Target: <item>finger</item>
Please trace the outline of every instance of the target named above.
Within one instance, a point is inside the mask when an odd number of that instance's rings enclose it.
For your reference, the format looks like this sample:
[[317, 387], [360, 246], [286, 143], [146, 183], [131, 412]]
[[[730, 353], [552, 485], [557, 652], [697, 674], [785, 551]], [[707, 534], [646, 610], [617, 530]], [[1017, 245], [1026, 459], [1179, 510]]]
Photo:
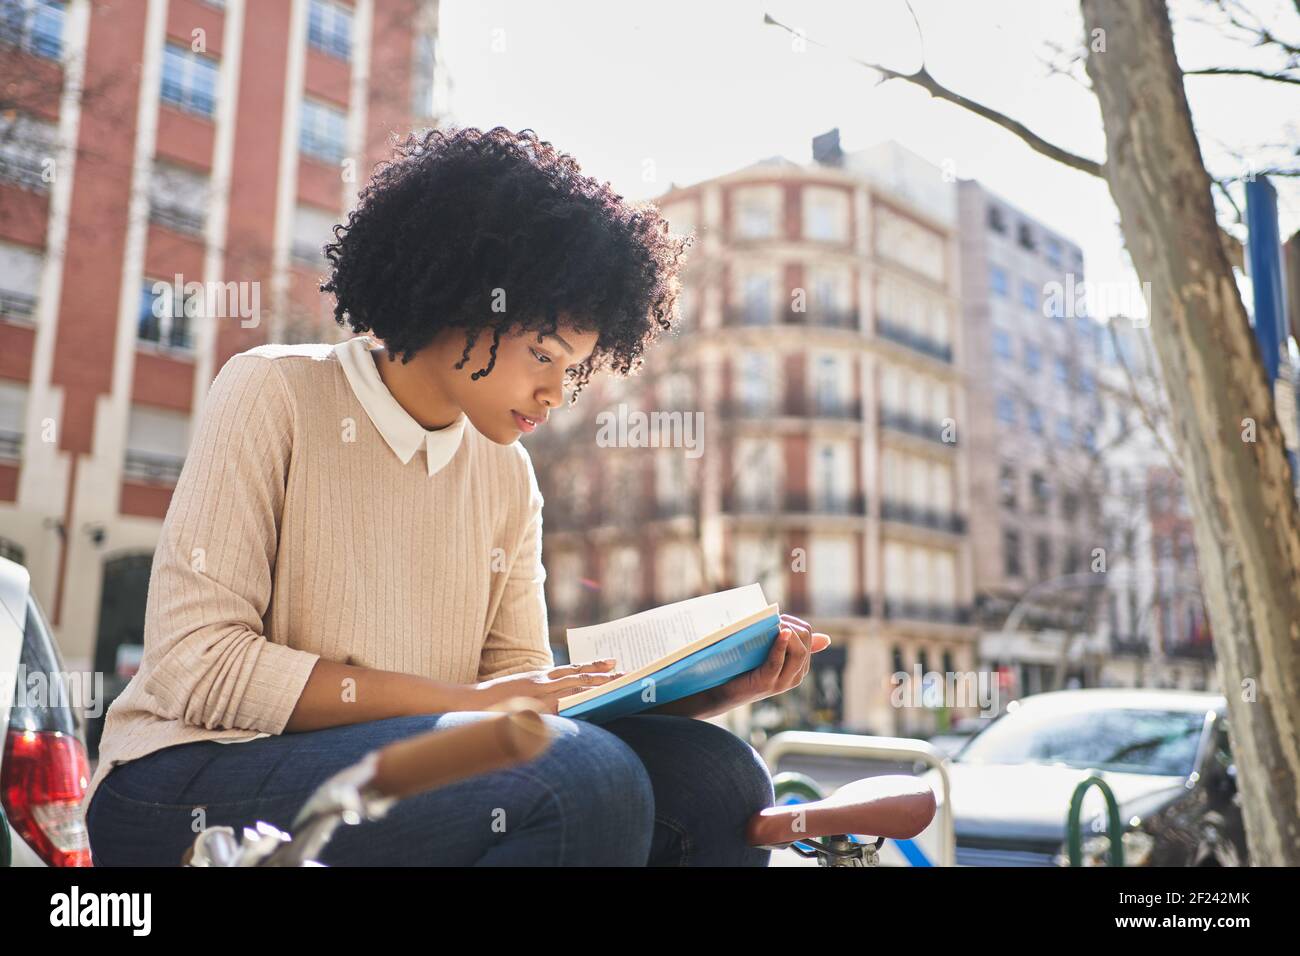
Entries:
[[625, 675], [623, 671], [608, 673], [585, 673], [566, 676], [547, 682], [548, 689], [570, 689], [576, 687], [592, 687], [602, 685]]
[[781, 616], [786, 619], [787, 623], [798, 625], [810, 631], [812, 630], [811, 624], [805, 620], [789, 613], [783, 613]]
[[791, 639], [789, 632], [782, 628], [773, 644], [768, 658], [760, 670], [760, 676], [765, 685], [772, 683], [780, 673], [784, 665], [787, 655], [789, 643]]
[[774, 681], [777, 692], [782, 692], [796, 686], [799, 681], [798, 676], [802, 667], [807, 651], [800, 648], [797, 638], [790, 638], [790, 647], [780, 672]]
[[587, 672], [594, 670], [607, 670], [617, 665], [613, 657], [594, 661], [573, 663], [556, 666], [547, 672], [548, 676], [560, 677]]
[[805, 649], [810, 649], [812, 641], [811, 631], [801, 625], [790, 622], [786, 622], [784, 626], [789, 630], [793, 632], [794, 636], [798, 638], [798, 643]]
[[815, 632], [812, 636], [813, 642], [811, 649], [812, 653], [817, 653], [825, 649], [830, 646], [832, 642], [830, 636], [824, 633], [819, 632]]

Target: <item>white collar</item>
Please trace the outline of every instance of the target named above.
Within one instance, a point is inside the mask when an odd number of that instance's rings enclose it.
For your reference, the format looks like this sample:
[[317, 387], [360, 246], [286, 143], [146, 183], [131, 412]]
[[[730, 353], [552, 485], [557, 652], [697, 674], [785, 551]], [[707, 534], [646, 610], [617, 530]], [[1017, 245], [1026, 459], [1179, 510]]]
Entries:
[[349, 339], [335, 346], [337, 357], [356, 396], [378, 431], [403, 463], [408, 463], [421, 446], [425, 447], [429, 477], [434, 475], [448, 463], [461, 445], [467, 419], [464, 411], [448, 426], [435, 430], [426, 429], [399, 404], [382, 380], [371, 351], [383, 346], [367, 335]]

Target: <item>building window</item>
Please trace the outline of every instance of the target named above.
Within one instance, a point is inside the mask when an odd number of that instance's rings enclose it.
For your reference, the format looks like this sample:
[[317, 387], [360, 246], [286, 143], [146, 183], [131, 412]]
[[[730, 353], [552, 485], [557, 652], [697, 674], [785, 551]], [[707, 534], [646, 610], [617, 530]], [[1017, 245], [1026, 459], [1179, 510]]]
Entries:
[[346, 114], [341, 110], [323, 103], [305, 99], [302, 104], [301, 125], [299, 141], [300, 151], [307, 156], [332, 164], [340, 163], [344, 157], [346, 140]]
[[48, 191], [50, 180], [47, 176], [47, 169], [52, 175], [58, 128], [53, 124], [17, 112], [7, 115], [0, 109], [0, 178], [28, 189], [43, 192]]
[[142, 287], [137, 326], [137, 341], [152, 343], [169, 348], [188, 351], [193, 349], [192, 320], [201, 313], [202, 303], [199, 295], [195, 293], [185, 296], [183, 302], [177, 302], [174, 285], [167, 281], [146, 279]]
[[987, 221], [988, 228], [992, 231], [1001, 235], [1006, 235], [1006, 222], [1002, 211], [999, 207], [990, 205], [988, 208]]
[[167, 485], [174, 485], [182, 470], [188, 446], [189, 414], [139, 405], [134, 405], [130, 408], [123, 476], [126, 480]]
[[1036, 540], [1036, 562], [1037, 574], [1040, 579], [1045, 579], [1051, 576], [1052, 570], [1052, 548], [1050, 539], [1045, 536], [1038, 536]]
[[989, 273], [990, 286], [993, 293], [1000, 297], [1006, 297], [1008, 293], [1008, 279], [1006, 271], [1002, 268], [998, 266], [990, 266]]
[[26, 247], [0, 242], [0, 318], [13, 321], [30, 322], [34, 320], [43, 262], [43, 257], [40, 252]]
[[207, 177], [201, 173], [170, 164], [156, 162], [151, 173], [149, 221], [178, 232], [199, 236], [203, 234], [206, 220], [208, 181]]
[[1085, 425], [1082, 431], [1082, 445], [1089, 451], [1093, 452], [1097, 451], [1096, 434], [1095, 426], [1090, 425]]
[[1046, 257], [1049, 263], [1056, 268], [1061, 268], [1063, 264], [1062, 251], [1062, 247], [1060, 242], [1053, 238], [1047, 238], [1045, 243]]
[[347, 61], [350, 57], [351, 44], [352, 14], [350, 9], [328, 0], [311, 0], [308, 15], [308, 46]]
[[1011, 396], [1003, 394], [997, 397], [997, 414], [998, 420], [1005, 424], [1016, 424], [1016, 413], [1014, 400]]
[[1002, 507], [1014, 511], [1018, 507], [1017, 484], [1017, 477], [1014, 465], [1003, 463], [1000, 470], [999, 485]]
[[1022, 222], [1018, 224], [1017, 233], [1017, 243], [1021, 248], [1031, 252], [1036, 250], [1036, 244], [1031, 227], [1026, 223]]
[[1009, 360], [1013, 358], [1013, 345], [1011, 335], [1007, 331], [1000, 329], [995, 329], [993, 334], [994, 352], [999, 358]]
[[1034, 510], [1036, 515], [1044, 515], [1048, 513], [1051, 496], [1050, 486], [1045, 475], [1041, 472], [1036, 471], [1031, 474], [1031, 491], [1034, 502]]
[[1073, 492], [1067, 492], [1062, 495], [1062, 513], [1064, 518], [1068, 521], [1072, 521], [1077, 515], [1079, 502], [1079, 497], [1077, 493]]
[[1025, 349], [1025, 366], [1027, 371], [1032, 374], [1035, 374], [1041, 370], [1042, 352], [1039, 346], [1031, 344], [1026, 344]]
[[1073, 430], [1071, 421], [1065, 417], [1060, 417], [1057, 422], [1056, 437], [1058, 442], [1062, 447], [1066, 448], [1070, 447], [1073, 442]]
[[218, 78], [218, 65], [216, 61], [193, 52], [181, 45], [168, 42], [164, 51], [161, 97], [163, 102], [185, 111], [204, 116], [211, 116], [215, 108], [215, 95]]
[[1020, 537], [1018, 532], [1011, 530], [1003, 530], [1003, 548], [1004, 570], [1005, 575], [1009, 577], [1020, 577], [1022, 573]]
[[415, 33], [413, 40], [412, 73], [412, 115], [418, 118], [430, 118], [436, 115], [436, 93], [438, 74], [439, 56], [437, 35], [426, 31]]
[[326, 266], [323, 250], [324, 244], [333, 241], [332, 229], [337, 220], [332, 213], [311, 206], [299, 205], [296, 210], [291, 248], [291, 256], [296, 262], [314, 268], [320, 269]]
[[28, 390], [25, 385], [0, 379], [0, 460], [17, 461], [21, 459], [26, 413]]
[[759, 325], [771, 324], [773, 319], [772, 284], [767, 276], [753, 275], [745, 277], [743, 292], [743, 302], [744, 324]]
[[1027, 420], [1030, 428], [1033, 433], [1040, 436], [1044, 434], [1044, 420], [1042, 411], [1036, 406], [1030, 405], [1028, 409]]
[[11, 44], [37, 56], [57, 60], [61, 58], [65, 7], [63, 3], [52, 0], [0, 0], [0, 43]]
[[771, 210], [768, 206], [750, 202], [742, 205], [740, 209], [738, 228], [740, 237], [749, 239], [764, 238], [769, 238], [775, 235], [775, 218]]
[[1069, 382], [1069, 369], [1067, 361], [1064, 357], [1058, 356], [1054, 360], [1054, 370], [1057, 383], [1064, 386], [1068, 386]]
[[1032, 310], [1037, 310], [1039, 306], [1039, 294], [1038, 289], [1033, 283], [1022, 280], [1020, 287], [1020, 296], [1022, 304], [1025, 308]]

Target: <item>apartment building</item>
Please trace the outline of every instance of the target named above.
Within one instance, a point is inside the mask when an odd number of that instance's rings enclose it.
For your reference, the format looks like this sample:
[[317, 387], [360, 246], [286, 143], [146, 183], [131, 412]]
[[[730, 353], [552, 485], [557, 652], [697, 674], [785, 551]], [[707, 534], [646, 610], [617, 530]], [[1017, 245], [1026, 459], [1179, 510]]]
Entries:
[[[834, 637], [799, 690], [753, 711], [756, 726], [833, 726], [884, 734], [923, 733], [979, 708], [923, 706], [923, 687], [894, 683], [893, 674], [971, 671], [975, 667], [967, 436], [958, 286], [956, 192], [935, 168], [895, 144], [844, 154], [835, 131], [814, 141], [814, 163], [804, 166], [778, 157], [701, 183], [671, 188], [656, 200], [676, 231], [698, 236], [684, 279], [679, 334], [655, 348], [641, 374], [625, 381], [598, 381], [574, 408], [552, 417], [558, 429], [528, 437], [544, 494], [548, 601], [557, 646], [565, 627], [604, 620], [708, 591], [759, 581], [766, 596]], [[658, 447], [602, 442], [597, 417], [601, 412], [627, 419], [657, 415], [681, 429], [698, 420], [704, 436], [698, 451], [663, 440]]]
[[23, 0], [6, 6], [0, 40], [6, 98], [0, 147], [0, 553], [27, 566], [70, 668], [128, 675], [139, 654], [151, 554], [211, 379], [230, 356], [264, 341], [323, 340], [337, 333], [318, 285], [329, 228], [342, 219], [394, 131], [436, 124], [447, 82], [437, 61], [437, 0], [287, 0], [280, 2], [157, 0], [115, 4], [77, 0]]
[[1103, 669], [1102, 683], [1109, 686], [1170, 687], [1199, 690], [1217, 687], [1212, 642], [1202, 597], [1189, 506], [1178, 476], [1172, 431], [1158, 365], [1144, 324], [1119, 316], [1113, 317], [1104, 337], [1100, 378], [1104, 412], [1099, 427], [1107, 452], [1105, 473], [1107, 550], [1105, 627], [1110, 655]]
[[1108, 651], [1098, 625], [1107, 604], [1096, 549], [1105, 547], [1104, 466], [1108, 452], [1097, 438], [1102, 406], [1097, 373], [1104, 328], [1087, 313], [1082, 249], [972, 180], [959, 182], [963, 321], [968, 345], [972, 496], [971, 534], [983, 665], [1002, 673], [1006, 691], [1015, 696], [1066, 686], [1095, 686]]

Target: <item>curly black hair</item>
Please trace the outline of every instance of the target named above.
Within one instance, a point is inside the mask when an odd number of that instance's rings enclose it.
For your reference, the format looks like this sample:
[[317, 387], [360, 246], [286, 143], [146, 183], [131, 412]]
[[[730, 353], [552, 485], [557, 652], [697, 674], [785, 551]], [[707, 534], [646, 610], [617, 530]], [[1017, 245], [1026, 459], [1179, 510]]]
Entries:
[[627, 202], [606, 184], [582, 174], [576, 161], [527, 129], [516, 134], [500, 126], [487, 131], [451, 126], [410, 134], [395, 147], [394, 159], [379, 164], [344, 224], [333, 227], [334, 240], [323, 248], [332, 269], [319, 290], [335, 295], [335, 320], [358, 333], [373, 331], [404, 364], [445, 328], [464, 328], [467, 344], [457, 368], [462, 368], [480, 334], [491, 330], [493, 341], [488, 367], [474, 372], [474, 379], [491, 372], [501, 336], [511, 329], [555, 333], [561, 315], [580, 331], [599, 333], [592, 355], [565, 378], [573, 404], [595, 370], [603, 368], [625, 376], [641, 367], [643, 352], [660, 333], [671, 331], [683, 257], [694, 239], [673, 234], [655, 204]]

